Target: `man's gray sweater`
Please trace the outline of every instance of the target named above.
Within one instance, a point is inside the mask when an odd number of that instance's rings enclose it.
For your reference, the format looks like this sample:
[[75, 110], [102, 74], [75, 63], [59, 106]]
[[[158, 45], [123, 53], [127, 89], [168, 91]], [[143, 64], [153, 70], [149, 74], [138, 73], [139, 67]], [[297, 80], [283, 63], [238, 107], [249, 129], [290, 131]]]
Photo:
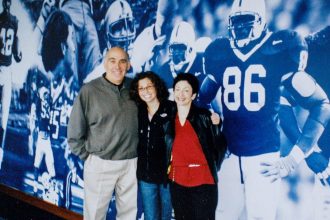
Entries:
[[137, 157], [138, 131], [137, 108], [134, 102], [129, 96], [129, 90], [130, 78], [125, 78], [123, 86], [119, 90], [119, 87], [109, 82], [104, 77], [99, 77], [83, 86], [80, 91], [75, 101], [70, 117], [68, 129], [68, 140], [72, 153], [76, 154], [83, 160], [87, 159], [88, 155], [91, 154], [98, 156], [103, 159], [110, 160], [118, 160], [129, 159]]

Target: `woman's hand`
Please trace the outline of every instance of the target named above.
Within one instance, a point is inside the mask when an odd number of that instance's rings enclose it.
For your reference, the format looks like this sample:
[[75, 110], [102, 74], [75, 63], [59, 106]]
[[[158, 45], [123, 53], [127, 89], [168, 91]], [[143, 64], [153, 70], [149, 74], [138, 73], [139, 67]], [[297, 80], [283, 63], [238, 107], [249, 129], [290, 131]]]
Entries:
[[219, 125], [221, 120], [219, 114], [218, 114], [214, 112], [212, 112], [211, 116], [211, 120], [214, 125]]

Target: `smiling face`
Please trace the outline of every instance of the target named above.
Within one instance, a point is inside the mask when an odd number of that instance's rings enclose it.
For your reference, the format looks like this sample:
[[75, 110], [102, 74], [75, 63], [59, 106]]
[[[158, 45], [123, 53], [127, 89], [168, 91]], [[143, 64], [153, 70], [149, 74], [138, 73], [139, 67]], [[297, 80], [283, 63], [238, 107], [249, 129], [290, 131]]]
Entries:
[[144, 78], [138, 81], [138, 92], [140, 99], [148, 104], [153, 102], [158, 101], [157, 96], [156, 88], [155, 87], [151, 80], [148, 78]]
[[177, 105], [180, 106], [190, 106], [193, 100], [195, 99], [196, 95], [197, 94], [193, 94], [193, 90], [191, 85], [186, 80], [182, 80], [182, 81], [177, 82], [174, 89], [174, 99]]
[[111, 82], [114, 84], [119, 85], [122, 83], [125, 76], [130, 67], [130, 63], [129, 62], [127, 53], [121, 48], [118, 47], [114, 47], [109, 50], [107, 54], [104, 62], [104, 66], [106, 71], [106, 78]]

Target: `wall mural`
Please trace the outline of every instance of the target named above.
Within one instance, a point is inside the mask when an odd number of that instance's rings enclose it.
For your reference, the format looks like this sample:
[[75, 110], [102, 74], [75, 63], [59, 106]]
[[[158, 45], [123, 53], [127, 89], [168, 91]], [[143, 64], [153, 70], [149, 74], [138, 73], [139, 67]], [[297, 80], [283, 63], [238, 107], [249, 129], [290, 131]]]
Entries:
[[[330, 219], [329, 157], [330, 133], [326, 114], [319, 97], [306, 99], [317, 91], [322, 94], [321, 87], [330, 97], [330, 35], [330, 3], [326, 0], [265, 0], [266, 8], [262, 8], [263, 0], [241, 0], [233, 4], [233, 0], [214, 1], [210, 0], [159, 0], [3, 0], [0, 9], [0, 82], [1, 87], [0, 168], [0, 179], [1, 183], [75, 212], [82, 213], [84, 183], [82, 174], [83, 162], [70, 152], [66, 137], [68, 121], [74, 100], [83, 84], [103, 74], [102, 58], [107, 49], [117, 45], [128, 50], [132, 64], [129, 77], [146, 70], [153, 70], [162, 77], [171, 92], [173, 79], [179, 72], [188, 72], [197, 76], [201, 84], [199, 103], [219, 112], [224, 120], [224, 132], [231, 150], [223, 165], [223, 173], [219, 173], [219, 181], [225, 186], [230, 176], [237, 179], [238, 189], [251, 181], [247, 169], [262, 171], [260, 164], [253, 164], [244, 159], [267, 152], [280, 152], [282, 156], [287, 156], [294, 143], [314, 146], [314, 152], [308, 152], [313, 156], [302, 162], [280, 182], [281, 188], [269, 201], [280, 201], [272, 209], [276, 210], [276, 219]], [[227, 201], [226, 205], [238, 205], [237, 218], [244, 219], [251, 214], [245, 204], [253, 205], [244, 189], [236, 190], [234, 194], [227, 194], [224, 186], [219, 187], [219, 201]], [[114, 219], [115, 206], [112, 201], [107, 219]], [[294, 73], [305, 70], [315, 81], [306, 74], [295, 77]], [[143, 211], [140, 203], [137, 219], [143, 219]], [[261, 185], [255, 187], [261, 192], [269, 190]], [[316, 121], [323, 126], [316, 126], [311, 121]], [[240, 160], [236, 164], [233, 155]]]

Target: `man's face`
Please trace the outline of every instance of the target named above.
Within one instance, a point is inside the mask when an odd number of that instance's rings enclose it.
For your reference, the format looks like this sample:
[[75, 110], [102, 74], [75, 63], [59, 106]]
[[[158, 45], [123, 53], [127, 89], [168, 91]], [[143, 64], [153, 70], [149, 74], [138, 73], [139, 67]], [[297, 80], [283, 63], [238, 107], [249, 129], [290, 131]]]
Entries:
[[113, 47], [108, 51], [106, 56], [105, 58], [104, 65], [106, 72], [106, 78], [111, 82], [114, 84], [119, 85], [122, 83], [125, 76], [130, 67], [130, 63], [129, 62], [127, 53], [121, 48], [117, 47]]
[[72, 75], [73, 74], [77, 73], [77, 58], [76, 51], [76, 41], [74, 27], [71, 25], [68, 26], [69, 31], [65, 47], [66, 48], [64, 54], [65, 63], [69, 70], [70, 71], [72, 71]]

